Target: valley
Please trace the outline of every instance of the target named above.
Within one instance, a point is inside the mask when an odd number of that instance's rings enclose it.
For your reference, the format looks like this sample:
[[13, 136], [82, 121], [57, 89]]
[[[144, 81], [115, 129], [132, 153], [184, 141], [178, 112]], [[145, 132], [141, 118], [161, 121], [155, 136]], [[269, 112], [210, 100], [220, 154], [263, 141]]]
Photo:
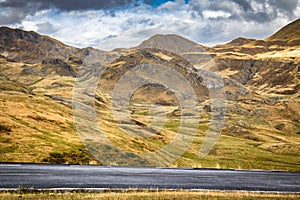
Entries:
[[300, 171], [300, 20], [298, 19], [264, 40], [238, 38], [226, 44], [207, 47], [188, 40], [178, 35], [156, 35], [143, 42], [138, 47], [115, 49], [111, 51], [102, 51], [89, 47], [81, 49], [66, 45], [52, 38], [23, 30], [0, 27], [0, 162], [27, 162], [61, 164], [94, 164], [120, 166], [142, 166], [253, 169]]

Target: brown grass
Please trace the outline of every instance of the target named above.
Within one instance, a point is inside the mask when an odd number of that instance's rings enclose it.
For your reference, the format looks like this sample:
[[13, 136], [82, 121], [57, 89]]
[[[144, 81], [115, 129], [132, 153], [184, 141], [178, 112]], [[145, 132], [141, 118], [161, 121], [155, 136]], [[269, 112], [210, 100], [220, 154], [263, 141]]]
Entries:
[[4, 192], [0, 193], [0, 200], [4, 200], [25, 199], [29, 200], [32, 199], [55, 200], [61, 199], [66, 200], [75, 200], [79, 199], [92, 200], [96, 199], [115, 200], [127, 200], [131, 199], [138, 200], [165, 200], [170, 199], [175, 200], [200, 200], [198, 199], [207, 200], [213, 199], [218, 200], [223, 200], [230, 199], [234, 200], [241, 199], [251, 200], [254, 199], [265, 200], [269, 199], [278, 200], [291, 200], [300, 198], [300, 194], [269, 193], [249, 192], [239, 192], [235, 191], [231, 192], [215, 191], [149, 191], [147, 190], [143, 191], [139, 191], [131, 190], [129, 191], [114, 191], [92, 192], [51, 192], [49, 191], [33, 193], [16, 192]]

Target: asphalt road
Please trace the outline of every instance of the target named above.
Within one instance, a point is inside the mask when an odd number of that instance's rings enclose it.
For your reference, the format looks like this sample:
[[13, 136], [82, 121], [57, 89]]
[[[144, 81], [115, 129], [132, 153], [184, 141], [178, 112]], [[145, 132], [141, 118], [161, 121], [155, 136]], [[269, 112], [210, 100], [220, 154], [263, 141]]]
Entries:
[[300, 173], [277, 172], [259, 171], [221, 170], [199, 169], [181, 169], [157, 168], [112, 167], [89, 166], [69, 165], [52, 165], [30, 164], [0, 164], [0, 189], [16, 189], [20, 187], [39, 189], [126, 189], [130, 188], [169, 189], [202, 189], [231, 190], [266, 191], [289, 192], [300, 192]]

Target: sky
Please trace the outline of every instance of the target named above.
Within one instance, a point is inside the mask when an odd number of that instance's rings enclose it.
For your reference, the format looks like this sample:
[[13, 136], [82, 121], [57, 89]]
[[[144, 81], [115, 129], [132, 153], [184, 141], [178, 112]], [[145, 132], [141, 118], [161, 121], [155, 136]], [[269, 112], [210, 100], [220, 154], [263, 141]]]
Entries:
[[300, 0], [172, 0], [91, 0], [0, 0], [0, 26], [5, 26], [33, 31], [53, 37], [67, 44], [78, 47], [84, 47], [91, 46], [103, 50], [110, 50], [121, 47], [131, 47], [136, 46], [146, 39], [156, 34], [177, 34], [204, 45], [211, 46], [217, 44], [225, 43], [237, 37], [243, 37], [261, 39], [268, 37], [282, 27], [296, 19], [300, 18]]

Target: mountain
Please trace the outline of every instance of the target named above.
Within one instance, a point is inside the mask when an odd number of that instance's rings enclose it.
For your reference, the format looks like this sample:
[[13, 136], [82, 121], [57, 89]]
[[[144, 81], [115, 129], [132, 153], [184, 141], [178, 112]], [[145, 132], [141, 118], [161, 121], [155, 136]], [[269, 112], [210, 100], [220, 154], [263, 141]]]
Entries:
[[[295, 54], [297, 52], [293, 52], [296, 48], [300, 46], [300, 35], [299, 31], [300, 23], [300, 18], [284, 27], [280, 30], [271, 36], [263, 40], [259, 40], [247, 38], [237, 38], [226, 44], [217, 45], [213, 47], [214, 51], [219, 53], [226, 52], [233, 52], [242, 53], [248, 55], [253, 55], [265, 53], [266, 54], [283, 52]], [[283, 56], [287, 55], [280, 55]]]
[[[206, 47], [177, 35], [156, 35], [143, 42], [139, 46], [127, 49], [121, 48], [106, 52], [89, 47], [80, 49], [66, 45], [52, 38], [35, 33], [6, 27], [0, 27], [0, 162], [33, 162], [120, 165], [184, 167], [210, 167], [299, 171], [300, 133], [300, 83], [299, 20], [296, 20], [265, 40], [238, 38], [226, 44]], [[225, 123], [220, 136], [214, 147], [204, 159], [198, 156], [208, 130], [216, 130], [219, 124], [212, 123], [211, 119], [221, 119], [224, 114]], [[216, 95], [225, 96], [226, 110], [221, 106], [222, 102], [212, 103]], [[100, 132], [94, 125], [99, 125], [105, 137], [99, 139]], [[191, 141], [191, 133], [196, 129], [197, 133]], [[185, 149], [185, 142], [190, 140], [191, 144]], [[177, 138], [173, 146], [166, 146]], [[199, 126], [194, 122], [199, 117]], [[158, 155], [154, 153], [162, 148]], [[142, 155], [152, 155], [147, 158]], [[120, 101], [113, 102], [114, 98]]]
[[[270, 41], [285, 41], [289, 43], [290, 44], [293, 42], [291, 41], [295, 41], [300, 39], [300, 19], [298, 19], [284, 27], [277, 32], [273, 35], [265, 40]], [[299, 43], [298, 44], [299, 46]]]
[[255, 41], [255, 39], [252, 39], [240, 37], [238, 38], [237, 38], [226, 44], [226, 45], [231, 46], [235, 46], [239, 47], [237, 46], [242, 46], [250, 43], [251, 42]]
[[18, 29], [11, 29], [7, 27], [0, 27], [0, 51], [2, 55], [9, 59], [16, 61], [30, 62], [32, 63], [41, 61], [42, 59], [49, 58], [65, 59], [69, 57], [73, 53], [78, 49], [64, 44], [54, 39], [47, 36], [43, 36], [34, 32], [29, 32]]
[[141, 43], [141, 44], [137, 47], [141, 49], [145, 48], [149, 48], [162, 49], [171, 52], [179, 54], [189, 52], [200, 51], [204, 51], [205, 47], [189, 40], [178, 35], [173, 34], [167, 35], [158, 34], [153, 36]]
[[[300, 43], [298, 43], [300, 36], [299, 28], [300, 24], [300, 20], [296, 20], [265, 40], [258, 40], [242, 38], [238, 38], [224, 45], [218, 45], [210, 49], [210, 51], [216, 54], [215, 60], [218, 64], [219, 70], [224, 71], [224, 75], [241, 83], [250, 87], [255, 88], [260, 92], [276, 94], [299, 94], [299, 78], [298, 74], [299, 52]], [[228, 71], [233, 71], [235, 70], [239, 70], [234, 73], [228, 74]]]

